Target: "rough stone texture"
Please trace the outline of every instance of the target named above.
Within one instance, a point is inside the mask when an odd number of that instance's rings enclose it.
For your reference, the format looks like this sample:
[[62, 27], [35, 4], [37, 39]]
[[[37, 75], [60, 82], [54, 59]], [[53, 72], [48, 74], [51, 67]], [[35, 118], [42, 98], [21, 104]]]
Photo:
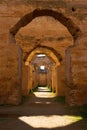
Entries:
[[[67, 96], [68, 100], [67, 98], [67, 102], [71, 105], [77, 105], [75, 104], [82, 105], [87, 104], [87, 95], [86, 97], [87, 93], [87, 72], [86, 74], [87, 70], [87, 37], [86, 39], [85, 35], [83, 35], [77, 39], [76, 42], [76, 46], [69, 48], [69, 50], [67, 50], [68, 57], [67, 58], [67, 64], [68, 62], [67, 69], [69, 71], [65, 71], [67, 72], [68, 87], [67, 90], [69, 94]], [[73, 98], [70, 98], [71, 97]]]
[[33, 89], [37, 87], [39, 85], [38, 81], [39, 83], [39, 76], [37, 72], [35, 70], [33, 73], [33, 82], [32, 87]]
[[[48, 85], [48, 81], [47, 83], [48, 78], [50, 78], [51, 77], [52, 80], [51, 74], [50, 76], [49, 74], [50, 77], [47, 77], [47, 75], [49, 72], [50, 70], [51, 72], [51, 67], [50, 68], [49, 70], [49, 66], [51, 66], [52, 66], [53, 62], [51, 59], [48, 59], [50, 58], [45, 55], [44, 57], [37, 57], [37, 55], [36, 55], [31, 62], [32, 63], [34, 67], [33, 74], [33, 86], [35, 87], [39, 85], [40, 86], [44, 86]], [[45, 66], [45, 71], [41, 71], [40, 68], [41, 66]], [[38, 80], [37, 78], [38, 76]]]
[[18, 32], [16, 40], [17, 40], [17, 43], [21, 43], [20, 44], [22, 48], [24, 53], [23, 52], [24, 61], [26, 57], [26, 54], [33, 50], [33, 48], [37, 47], [38, 45], [40, 46], [44, 46], [48, 47], [55, 48], [55, 52], [56, 51], [62, 56], [63, 60], [62, 59], [62, 64], [59, 69], [61, 69], [60, 74], [60, 86], [62, 86], [60, 90], [60, 95], [63, 95], [64, 94], [65, 84], [65, 51], [67, 47], [68, 46], [73, 44], [72, 42], [72, 38], [68, 31], [67, 30], [64, 26], [54, 19], [50, 17], [40, 17], [42, 18], [37, 18], [30, 23], [30, 24], [26, 26]]
[[28, 85], [29, 79], [28, 81], [29, 78], [29, 74], [28, 76], [29, 71], [29, 67], [27, 66], [25, 66], [24, 62], [22, 65], [22, 95], [24, 95], [24, 96], [29, 94], [29, 90]]
[[13, 44], [14, 45], [6, 45], [2, 44], [1, 46], [0, 44], [0, 104], [15, 104], [15, 105], [20, 103], [21, 99], [21, 69], [20, 71], [21, 63], [21, 51], [19, 47], [18, 46]]
[[[69, 91], [69, 95], [67, 95], [68, 99], [67, 101], [72, 105], [73, 103], [73, 105], [78, 104], [78, 105], [87, 104], [87, 97], [86, 99], [87, 95], [86, 97], [87, 93], [87, 72], [86, 74], [87, 70], [87, 58], [86, 53], [87, 55], [87, 50], [85, 47], [84, 49], [75, 47], [76, 48], [71, 48], [70, 54], [71, 60], [71, 74], [69, 71], [70, 75], [68, 85], [69, 86], [68, 91]], [[78, 62], [75, 60], [78, 59]], [[72, 99], [70, 98], [71, 96], [72, 98]], [[71, 100], [73, 101], [70, 101]]]
[[[8, 90], [10, 91], [10, 95], [14, 95], [16, 92], [11, 90], [15, 87], [11, 87], [15, 84], [12, 82], [17, 80], [18, 84], [20, 81], [20, 78], [18, 82], [19, 72], [17, 66], [19, 66], [18, 56], [20, 56], [16, 54], [19, 54], [17, 46], [13, 45], [8, 45], [8, 43], [13, 43], [20, 44], [21, 47], [23, 51], [23, 62], [25, 62], [30, 53], [34, 51], [34, 49], [39, 47], [39, 46], [43, 47], [52, 48], [62, 56], [62, 59], [61, 64], [58, 71], [58, 77], [59, 87], [61, 94], [61, 95], [65, 95], [65, 91], [67, 87], [66, 99], [69, 105], [70, 104], [76, 104], [78, 105], [87, 104], [87, 94], [85, 94], [87, 89], [87, 57], [87, 21], [87, 1], [85, 0], [73, 0], [75, 1], [67, 0], [32, 0], [11, 0], [13, 1], [7, 0], [0, 0], [0, 47], [1, 45], [0, 54], [0, 74], [0, 83], [3, 79], [5, 81], [1, 83], [0, 84], [0, 94], [2, 95], [0, 99], [1, 100], [0, 102], [3, 103], [13, 104], [16, 100], [14, 102], [14, 97], [11, 96], [11, 99], [7, 100], [6, 100], [8, 96]], [[15, 61], [16, 67], [11, 68], [10, 66], [14, 66], [13, 65], [14, 62], [8, 62], [8, 58], [6, 57]], [[19, 95], [18, 90], [21, 86], [22, 85], [16, 85], [18, 94], [16, 94], [17, 98], [20, 97], [20, 93]], [[11, 79], [9, 79], [8, 72], [12, 72], [11, 73]], [[5, 87], [10, 89], [6, 90], [5, 91]], [[8, 66], [6, 69], [6, 64], [7, 62]], [[14, 78], [13, 74], [17, 75]], [[10, 68], [10, 71], [7, 69], [8, 68]], [[6, 87], [6, 83], [7, 85], [9, 87]], [[17, 99], [17, 103], [18, 105], [18, 101]], [[23, 28], [21, 27], [26, 26]], [[49, 50], [53, 51], [52, 49]], [[71, 47], [68, 46], [73, 46]], [[8, 54], [11, 53], [10, 55]], [[29, 83], [28, 86], [29, 88]]]
[[46, 73], [40, 73], [39, 76], [39, 85], [42, 86], [46, 86], [47, 84], [47, 77]]

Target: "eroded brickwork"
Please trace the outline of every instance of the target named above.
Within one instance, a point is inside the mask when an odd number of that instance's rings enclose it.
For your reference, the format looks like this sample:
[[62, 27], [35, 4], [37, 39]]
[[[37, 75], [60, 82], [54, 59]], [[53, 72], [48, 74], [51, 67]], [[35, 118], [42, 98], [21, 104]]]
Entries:
[[[17, 104], [20, 102], [20, 98], [22, 94], [21, 88], [26, 91], [30, 87], [31, 89], [32, 85], [29, 81], [27, 74], [28, 71], [32, 71], [28, 69], [30, 68], [24, 65], [30, 53], [34, 51], [36, 48], [41, 47], [49, 48], [53, 53], [53, 50], [59, 54], [62, 58], [60, 65], [58, 69], [58, 75], [57, 79], [58, 81], [59, 95], [66, 95], [66, 102], [71, 105], [73, 104], [80, 105], [87, 104], [87, 67], [87, 11], [87, 4], [86, 0], [78, 0], [80, 1], [74, 0], [75, 1], [67, 0], [40, 0], [12, 0], [14, 1], [6, 0], [0, 0], [0, 104]], [[30, 74], [30, 80], [32, 80], [32, 76]], [[21, 59], [21, 52], [22, 54], [22, 62]], [[22, 52], [18, 49], [21, 48]], [[22, 69], [22, 74], [20, 73]], [[26, 88], [25, 86], [26, 83]]]
[[2, 45], [4, 44], [0, 45], [0, 104], [19, 104], [21, 101], [21, 76], [22, 72], [21, 74], [21, 69], [22, 65], [21, 67], [22, 62], [21, 57], [21, 50], [18, 46], [13, 44], [14, 45]]

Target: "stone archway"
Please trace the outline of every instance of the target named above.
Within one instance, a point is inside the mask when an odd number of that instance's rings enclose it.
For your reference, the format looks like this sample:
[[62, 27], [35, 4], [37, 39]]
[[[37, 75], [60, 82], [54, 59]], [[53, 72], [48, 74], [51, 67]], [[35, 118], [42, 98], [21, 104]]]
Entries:
[[[68, 85], [70, 86], [72, 83], [73, 82], [72, 75], [74, 75], [74, 72], [71, 73], [73, 67], [72, 64], [73, 59], [71, 59], [72, 52], [71, 52], [73, 48], [77, 43], [79, 35], [80, 37], [81, 35], [81, 31], [79, 27], [69, 18], [65, 17], [63, 14], [56, 11], [51, 10], [47, 9], [35, 9], [34, 11], [30, 13], [23, 16], [10, 30], [10, 43], [16, 43], [15, 40], [15, 36], [20, 29], [20, 28], [25, 26], [29, 23], [35, 18], [41, 16], [50, 16], [57, 20], [65, 26], [68, 30], [72, 36], [74, 41], [74, 46], [71, 48], [70, 46], [67, 50], [66, 57], [67, 69], [66, 67], [67, 73], [66, 71], [67, 75], [66, 80]], [[69, 91], [72, 92], [72, 90]]]
[[[73, 6], [73, 2], [63, 2], [65, 3], [59, 2], [46, 2], [48, 1], [40, 2], [38, 0], [38, 4], [36, 1], [32, 3], [33, 2], [28, 2], [26, 1], [22, 3], [21, 4], [21, 0], [18, 5], [19, 6], [14, 6], [18, 3], [16, 2], [12, 2], [8, 4], [10, 5], [3, 3], [1, 3], [1, 23], [0, 21], [1, 29], [1, 35], [0, 33], [1, 41], [1, 47], [0, 54], [1, 52], [0, 63], [1, 68], [0, 71], [1, 72], [0, 79], [0, 85], [1, 87], [0, 92], [1, 90], [0, 97], [0, 104], [6, 103], [9, 104], [19, 104], [21, 95], [21, 67], [23, 59], [21, 55], [21, 50], [19, 46], [20, 45], [12, 44], [5, 45], [8, 41], [7, 42], [9, 33], [10, 35], [10, 43], [16, 43], [15, 41], [17, 34], [21, 28], [25, 26], [32, 21], [32, 22], [40, 16], [51, 16], [51, 18], [55, 19], [56, 22], [60, 21], [68, 30], [72, 36], [74, 42], [74, 46], [68, 48], [66, 52], [66, 64], [67, 62], [66, 69], [67, 71], [63, 73], [68, 75], [66, 76], [67, 82], [64, 82], [64, 79], [63, 81], [65, 85], [67, 83], [68, 92], [67, 90], [68, 96], [66, 93], [67, 101], [70, 104], [87, 104], [87, 75], [86, 71], [87, 71], [87, 49], [86, 31], [87, 33], [86, 26], [86, 17], [84, 5], [80, 5], [79, 2], [75, 2], [76, 7], [75, 11], [72, 6]], [[35, 42], [35, 47], [37, 47], [37, 42]], [[51, 45], [49, 42], [47, 43]], [[68, 44], [68, 46], [70, 45], [72, 44]], [[52, 39], [51, 37], [50, 42]], [[56, 47], [51, 46], [54, 48]], [[22, 10], [19, 9], [21, 8]], [[83, 7], [83, 12], [82, 10]], [[42, 45], [44, 44], [39, 44]]]
[[[23, 78], [22, 85], [22, 91], [23, 95], [27, 95], [30, 90], [30, 88], [31, 90], [33, 86], [32, 85], [32, 77], [33, 79], [32, 74], [33, 68], [31, 64], [31, 61], [35, 55], [36, 54], [46, 54], [54, 63], [54, 65], [52, 67], [52, 75], [53, 73], [52, 78], [52, 89], [55, 89], [57, 96], [58, 94], [58, 90], [59, 84], [58, 77], [59, 73], [58, 75], [58, 69], [60, 65], [60, 63], [62, 60], [62, 56], [57, 52], [53, 49], [52, 48], [48, 48], [44, 46], [45, 47], [40, 47], [40, 46], [36, 48], [30, 53], [29, 53], [26, 59], [25, 64], [23, 68], [24, 68], [23, 72], [24, 74], [22, 80]], [[25, 74], [26, 72], [26, 75], [29, 77], [25, 79]], [[27, 84], [26, 85], [26, 86], [23, 85]]]
[[[27, 62], [30, 62], [33, 56], [37, 53], [37, 54], [42, 53], [44, 53], [48, 56], [58, 65], [60, 65], [60, 61], [62, 61], [62, 56], [52, 48], [43, 46], [39, 46], [33, 50], [30, 54], [28, 54], [25, 64], [27, 64]], [[28, 56], [29, 56], [29, 57], [28, 58]]]
[[[81, 35], [81, 31], [79, 27], [69, 18], [65, 16], [61, 13], [53, 10], [47, 9], [35, 9], [34, 11], [30, 12], [30, 13], [23, 16], [9, 31], [10, 33], [10, 43], [16, 43], [15, 36], [20, 29], [28, 24], [34, 19], [37, 17], [44, 16], [50, 16], [52, 17], [64, 25], [68, 30], [72, 36], [74, 41], [74, 45], [72, 46], [76, 45], [78, 37]], [[71, 48], [68, 48], [66, 54], [66, 60], [67, 66], [66, 71], [67, 69], [67, 78], [66, 76], [68, 83], [71, 79], [70, 78], [71, 76], [70, 71], [69, 67], [70, 69], [70, 52]]]
[[72, 36], [74, 40], [77, 39], [81, 32], [79, 27], [75, 25], [75, 24], [71, 19], [64, 16], [63, 14], [56, 11], [51, 10], [47, 9], [41, 9], [43, 10], [39, 9], [35, 9], [34, 11], [28, 14], [27, 14], [20, 19], [10, 30], [10, 41], [11, 43], [15, 42], [15, 36], [17, 32], [18, 32], [20, 28], [25, 26], [31, 22], [31, 21], [37, 17], [42, 16], [50, 16], [54, 18], [64, 25], [64, 27], [65, 25]]

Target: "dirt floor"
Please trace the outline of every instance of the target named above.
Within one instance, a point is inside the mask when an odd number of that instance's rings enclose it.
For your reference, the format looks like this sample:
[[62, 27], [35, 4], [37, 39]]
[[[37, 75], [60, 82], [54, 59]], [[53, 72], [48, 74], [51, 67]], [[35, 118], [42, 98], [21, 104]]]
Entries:
[[4, 106], [0, 106], [0, 130], [34, 130], [32, 129], [41, 130], [78, 130], [87, 130], [87, 120], [86, 116], [85, 118], [81, 116], [79, 109], [77, 110], [76, 108], [67, 106], [64, 102], [60, 101], [56, 101], [55, 98], [55, 94], [51, 92], [45, 87], [39, 87], [34, 93], [27, 97], [23, 97], [23, 101], [21, 105], [17, 106], [10, 106], [8, 105]]

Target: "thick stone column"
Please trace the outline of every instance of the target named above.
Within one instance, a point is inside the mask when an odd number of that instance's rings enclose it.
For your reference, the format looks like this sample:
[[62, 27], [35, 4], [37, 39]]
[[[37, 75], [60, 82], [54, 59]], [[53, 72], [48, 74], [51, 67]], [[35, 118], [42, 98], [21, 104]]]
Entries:
[[25, 65], [23, 61], [22, 70], [22, 95], [24, 95], [24, 96], [29, 94], [28, 85], [28, 73], [29, 69], [28, 71], [28, 66]]
[[52, 73], [50, 65], [48, 68], [47, 75], [47, 84], [51, 89], [52, 87]]
[[55, 80], [54, 79], [55, 75], [54, 71], [55, 73], [55, 68], [53, 64], [52, 69], [52, 91], [56, 90], [55, 89]]
[[78, 38], [76, 42], [77, 42], [77, 45], [68, 49], [67, 52], [66, 58], [67, 58], [67, 83], [68, 87], [67, 85], [66, 98], [66, 102], [70, 105], [82, 105], [87, 104], [87, 42], [86, 38], [82, 37], [80, 38]]
[[[1, 45], [0, 46], [0, 104], [11, 104], [18, 105], [21, 101], [21, 94], [22, 96], [21, 92], [22, 84], [21, 86], [22, 78], [21, 80], [22, 74], [22, 52], [19, 46], [14, 44], [3, 44]], [[3, 52], [2, 50], [3, 48]]]
[[38, 85], [38, 75], [37, 71], [34, 71], [33, 80], [34, 83], [33, 88], [36, 88]]
[[31, 63], [29, 63], [29, 67], [28, 80], [28, 90], [32, 90], [33, 86], [33, 78], [32, 80], [33, 76], [33, 67]]
[[55, 70], [56, 78], [55, 76], [56, 80], [56, 94], [58, 97], [59, 93], [59, 80], [58, 71], [58, 67], [57, 64]]
[[54, 65], [52, 67], [52, 90], [56, 92], [57, 96], [58, 94], [58, 66]]

